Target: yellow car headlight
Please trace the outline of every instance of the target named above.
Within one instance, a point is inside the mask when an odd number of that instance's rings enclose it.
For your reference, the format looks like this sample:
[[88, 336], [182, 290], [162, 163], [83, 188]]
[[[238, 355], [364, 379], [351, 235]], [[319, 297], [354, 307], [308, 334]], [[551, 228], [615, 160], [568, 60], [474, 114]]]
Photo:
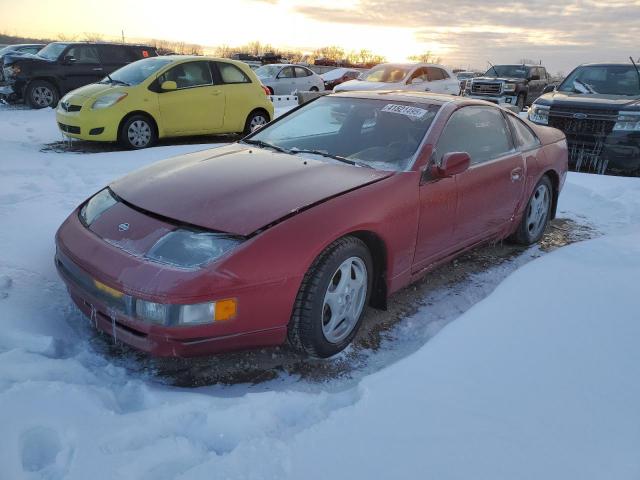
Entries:
[[128, 94], [123, 92], [119, 92], [117, 93], [112, 93], [104, 95], [95, 100], [91, 108], [95, 110], [102, 109], [110, 107], [124, 99]]

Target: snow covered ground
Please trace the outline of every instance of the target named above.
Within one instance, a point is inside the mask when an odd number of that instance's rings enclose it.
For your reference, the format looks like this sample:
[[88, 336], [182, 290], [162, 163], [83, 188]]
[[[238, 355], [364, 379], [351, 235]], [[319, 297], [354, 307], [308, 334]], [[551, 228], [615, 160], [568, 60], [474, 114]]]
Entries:
[[[640, 299], [640, 180], [571, 174], [560, 201], [560, 215], [594, 227], [603, 236], [559, 249], [521, 266], [465, 313], [447, 310], [453, 321], [418, 348], [412, 341], [433, 318], [436, 307], [425, 305], [396, 328], [395, 355], [372, 356], [372, 368], [361, 376], [312, 383], [289, 375], [259, 385], [209, 386], [190, 390], [168, 386], [151, 373], [128, 368], [115, 357], [92, 347], [89, 323], [73, 308], [53, 266], [54, 230], [77, 204], [112, 179], [148, 163], [212, 145], [163, 146], [139, 152], [78, 153], [41, 151], [43, 145], [60, 140], [52, 111], [0, 109], [0, 480], [33, 479], [351, 479], [360, 478], [509, 479], [636, 479], [640, 477]], [[489, 272], [486, 279], [502, 278]]]

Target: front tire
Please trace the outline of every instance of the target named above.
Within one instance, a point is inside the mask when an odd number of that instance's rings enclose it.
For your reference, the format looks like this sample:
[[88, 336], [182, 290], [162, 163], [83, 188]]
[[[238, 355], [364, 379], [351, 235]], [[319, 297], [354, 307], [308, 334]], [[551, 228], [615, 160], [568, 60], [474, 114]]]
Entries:
[[29, 106], [35, 109], [40, 109], [48, 107], [54, 108], [58, 105], [59, 95], [57, 89], [52, 83], [44, 80], [36, 80], [29, 83], [26, 89], [25, 94], [26, 100]]
[[550, 220], [553, 197], [553, 192], [551, 182], [547, 176], [544, 176], [538, 183], [534, 189], [526, 208], [519, 226], [512, 238], [515, 242], [524, 245], [531, 245], [539, 241], [542, 237]]
[[289, 324], [288, 337], [291, 344], [299, 350], [311, 356], [325, 358], [332, 356], [345, 349], [349, 345], [359, 329], [365, 308], [369, 301], [373, 272], [371, 255], [365, 244], [355, 237], [345, 237], [334, 242], [321, 253], [312, 265], [303, 280], [295, 302], [293, 314]]
[[157, 136], [153, 122], [146, 115], [134, 115], [126, 120], [121, 126], [119, 136], [119, 142], [122, 147], [129, 149], [143, 149], [153, 146], [157, 141]]

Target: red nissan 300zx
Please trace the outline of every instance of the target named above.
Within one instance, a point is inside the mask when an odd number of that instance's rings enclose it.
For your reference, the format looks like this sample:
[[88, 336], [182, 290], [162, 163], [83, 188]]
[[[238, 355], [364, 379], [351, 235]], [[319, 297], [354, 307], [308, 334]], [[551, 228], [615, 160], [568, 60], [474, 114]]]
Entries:
[[56, 263], [73, 299], [97, 328], [138, 349], [160, 356], [194, 356], [289, 342], [312, 356], [328, 357], [346, 348], [356, 333], [367, 305], [384, 309], [388, 296], [415, 280], [435, 266], [481, 243], [507, 238], [526, 245], [538, 241], [554, 213], [567, 170], [567, 145], [561, 131], [531, 124], [494, 105], [464, 98], [407, 92], [372, 92], [328, 95], [297, 109], [232, 145], [194, 153], [160, 162], [117, 180], [80, 205], [61, 226], [56, 237]]

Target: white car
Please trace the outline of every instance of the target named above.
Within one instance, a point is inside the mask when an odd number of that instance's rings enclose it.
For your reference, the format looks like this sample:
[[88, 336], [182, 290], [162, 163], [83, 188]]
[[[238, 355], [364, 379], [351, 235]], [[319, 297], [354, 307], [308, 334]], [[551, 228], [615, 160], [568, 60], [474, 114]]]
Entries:
[[334, 88], [334, 92], [366, 90], [401, 90], [422, 91], [458, 95], [460, 91], [459, 83], [455, 75], [445, 67], [437, 64], [413, 63], [384, 63], [376, 66], [356, 79], [338, 85]]
[[323, 79], [318, 75], [309, 69], [303, 66], [290, 64], [269, 64], [258, 68], [255, 72], [263, 85], [269, 89], [272, 95], [288, 95], [296, 91], [325, 91]]

